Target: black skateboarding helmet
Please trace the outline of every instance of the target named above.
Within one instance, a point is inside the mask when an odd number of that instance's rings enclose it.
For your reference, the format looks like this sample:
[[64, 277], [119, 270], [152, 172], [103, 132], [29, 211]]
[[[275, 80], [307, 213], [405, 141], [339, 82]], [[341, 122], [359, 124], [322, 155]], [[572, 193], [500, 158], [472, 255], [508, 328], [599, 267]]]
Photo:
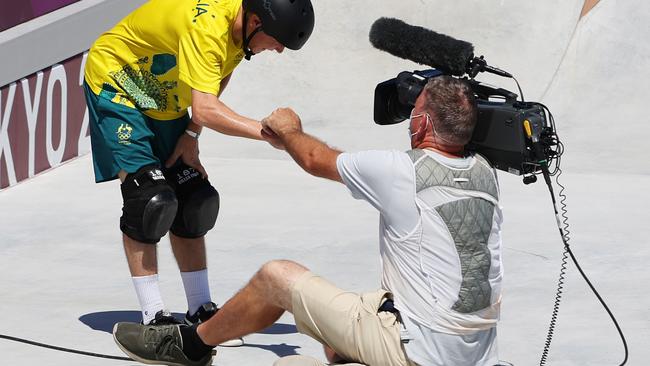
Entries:
[[308, 40], [313, 30], [315, 21], [313, 8], [310, 0], [243, 0], [242, 5], [245, 12], [251, 12], [255, 14], [260, 18], [262, 25], [262, 30], [268, 35], [274, 38], [283, 45], [288, 48], [294, 50], [299, 50]]

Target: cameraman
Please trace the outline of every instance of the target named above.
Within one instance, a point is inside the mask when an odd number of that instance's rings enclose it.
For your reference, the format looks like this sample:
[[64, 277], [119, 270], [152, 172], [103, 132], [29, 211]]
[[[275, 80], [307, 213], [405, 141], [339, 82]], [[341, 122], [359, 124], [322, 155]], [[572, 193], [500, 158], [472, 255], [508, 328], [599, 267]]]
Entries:
[[[269, 327], [287, 310], [293, 313], [299, 330], [324, 344], [328, 361], [338, 363], [357, 362], [369, 365], [493, 365], [497, 363], [496, 324], [499, 312], [502, 273], [500, 228], [501, 212], [498, 202], [498, 187], [495, 172], [484, 158], [464, 154], [464, 145], [470, 140], [477, 118], [476, 104], [471, 89], [463, 81], [446, 76], [432, 78], [417, 99], [410, 118], [409, 135], [413, 150], [404, 153], [396, 151], [367, 151], [356, 153], [341, 153], [303, 132], [299, 117], [289, 109], [277, 110], [263, 121], [263, 134], [269, 142], [282, 145], [303, 169], [313, 175], [345, 183], [355, 198], [366, 200], [380, 212], [380, 252], [383, 271], [381, 291], [357, 294], [341, 290], [297, 263], [289, 261], [273, 261], [264, 265], [243, 289], [224, 305], [214, 317], [197, 327], [170, 326], [163, 329], [192, 360], [207, 356], [215, 344]], [[119, 322], [114, 329], [115, 341], [132, 356], [147, 343], [147, 326]], [[302, 356], [291, 356], [278, 361], [276, 365], [323, 365], [317, 360]]]

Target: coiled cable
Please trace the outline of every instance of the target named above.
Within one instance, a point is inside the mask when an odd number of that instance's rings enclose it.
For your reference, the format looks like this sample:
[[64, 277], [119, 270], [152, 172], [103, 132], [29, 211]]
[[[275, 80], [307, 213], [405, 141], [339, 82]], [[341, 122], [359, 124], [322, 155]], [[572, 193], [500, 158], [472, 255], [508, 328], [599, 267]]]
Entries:
[[559, 181], [562, 171], [557, 165], [556, 168], [556, 183], [560, 188], [558, 195], [560, 198], [560, 207], [561, 215], [558, 211], [558, 207], [550, 178], [550, 174], [547, 167], [543, 164], [542, 168], [543, 174], [551, 196], [557, 224], [564, 245], [564, 249], [560, 274], [555, 299], [553, 310], [545, 344], [540, 361], [540, 366], [546, 365], [554, 332], [556, 326], [565, 278], [567, 261], [567, 256], [569, 256], [584, 280], [604, 308], [614, 324], [622, 341], [624, 349], [624, 359], [618, 366], [626, 365], [629, 355], [628, 346], [624, 335], [616, 319], [611, 311], [584, 272], [578, 262], [569, 245], [570, 237], [567, 206], [566, 201], [567, 197], [564, 193], [565, 187]]

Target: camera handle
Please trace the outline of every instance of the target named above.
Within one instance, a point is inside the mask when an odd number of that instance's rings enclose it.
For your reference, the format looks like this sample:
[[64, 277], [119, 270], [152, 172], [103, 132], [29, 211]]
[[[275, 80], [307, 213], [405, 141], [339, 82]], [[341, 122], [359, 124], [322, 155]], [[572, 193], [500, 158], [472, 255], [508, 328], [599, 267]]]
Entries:
[[468, 62], [467, 69], [467, 74], [473, 79], [480, 72], [487, 72], [504, 77], [513, 78], [512, 74], [498, 68], [488, 65], [482, 54], [480, 57], [474, 57]]
[[488, 100], [495, 97], [499, 97], [505, 99], [505, 103], [514, 104], [517, 100], [518, 96], [517, 94], [505, 89], [482, 83], [473, 79], [464, 79], [471, 85], [472, 89], [481, 99]]

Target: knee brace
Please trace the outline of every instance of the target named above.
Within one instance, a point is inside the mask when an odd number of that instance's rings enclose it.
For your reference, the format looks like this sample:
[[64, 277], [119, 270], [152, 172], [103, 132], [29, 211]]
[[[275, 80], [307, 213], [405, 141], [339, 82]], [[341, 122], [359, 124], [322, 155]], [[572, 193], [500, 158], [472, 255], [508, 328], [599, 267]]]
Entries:
[[220, 200], [218, 192], [210, 183], [207, 179], [203, 179], [198, 171], [184, 164], [180, 164], [166, 172], [167, 177], [175, 191], [178, 202], [178, 210], [170, 231], [177, 236], [185, 238], [197, 238], [205, 235], [215, 225], [219, 210]]
[[122, 195], [124, 200], [123, 209], [123, 214], [120, 220], [120, 227], [123, 233], [133, 239], [144, 243], [155, 244], [167, 233], [171, 226], [177, 211], [178, 203], [174, 192], [167, 182], [162, 172], [154, 166], [146, 166], [134, 173], [128, 174], [121, 186]]

